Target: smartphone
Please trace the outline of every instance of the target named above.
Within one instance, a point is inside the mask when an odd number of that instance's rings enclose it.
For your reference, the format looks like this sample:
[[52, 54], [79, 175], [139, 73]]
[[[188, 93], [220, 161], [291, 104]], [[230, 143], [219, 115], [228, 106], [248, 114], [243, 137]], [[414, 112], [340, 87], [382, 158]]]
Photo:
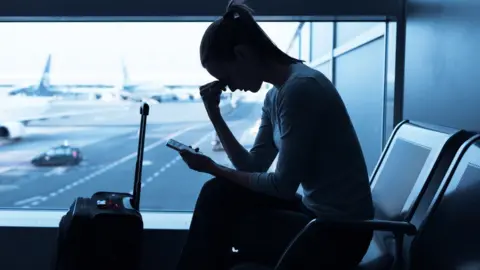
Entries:
[[167, 141], [166, 146], [177, 151], [187, 150], [197, 153], [199, 152], [195, 152], [195, 150], [184, 144], [177, 141], [173, 139], [171, 139]]

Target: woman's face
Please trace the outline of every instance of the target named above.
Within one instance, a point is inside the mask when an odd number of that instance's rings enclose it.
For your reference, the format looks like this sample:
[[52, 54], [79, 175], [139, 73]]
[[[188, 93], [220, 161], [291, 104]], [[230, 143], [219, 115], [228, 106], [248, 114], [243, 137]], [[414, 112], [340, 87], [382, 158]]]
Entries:
[[258, 92], [262, 85], [263, 81], [261, 78], [261, 69], [258, 68], [258, 63], [249, 59], [255, 59], [250, 56], [245, 54], [249, 52], [237, 52], [241, 54], [236, 56], [234, 61], [216, 61], [212, 60], [206, 63], [205, 67], [210, 74], [217, 79], [225, 83], [231, 91], [241, 90], [242, 91]]

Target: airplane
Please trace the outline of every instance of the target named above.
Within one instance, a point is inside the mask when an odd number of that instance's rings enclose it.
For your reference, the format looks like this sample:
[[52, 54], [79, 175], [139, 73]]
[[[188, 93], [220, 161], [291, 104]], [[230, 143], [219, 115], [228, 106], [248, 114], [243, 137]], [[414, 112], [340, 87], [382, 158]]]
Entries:
[[54, 97], [57, 99], [82, 99], [110, 101], [121, 100], [131, 100], [139, 102], [143, 100], [135, 97], [130, 90], [132, 87], [128, 83], [128, 78], [125, 65], [123, 68], [124, 83], [125, 87], [112, 84], [111, 85], [99, 84], [67, 84], [59, 85], [50, 83], [50, 78], [52, 58], [52, 54], [49, 54], [42, 75], [40, 83], [37, 85], [32, 85], [16, 89], [9, 92], [10, 97], [19, 95], [30, 96]]
[[40, 97], [10, 96], [4, 96], [0, 98], [0, 139], [15, 140], [19, 139], [25, 135], [25, 125], [30, 121], [41, 120], [47, 116], [39, 117], [42, 115], [49, 109], [50, 98]]
[[65, 111], [60, 113], [49, 113], [50, 110], [55, 99], [51, 97], [39, 96], [32, 96], [17, 95], [13, 96], [0, 96], [0, 142], [10, 141], [11, 142], [17, 141], [23, 138], [26, 134], [26, 125], [33, 121], [39, 121], [60, 118], [66, 118], [74, 116], [92, 114], [113, 110], [122, 110], [126, 108], [124, 106], [111, 108], [101, 108], [92, 110], [91, 107], [86, 107], [89, 109]]
[[[59, 113], [48, 113], [51, 108], [53, 102], [63, 102], [62, 100], [72, 97], [76, 99], [81, 95], [94, 96], [94, 99], [106, 100], [111, 99], [121, 98], [122, 92], [114, 89], [113, 90], [103, 85], [90, 85], [58, 86], [50, 84], [51, 55], [49, 55], [43, 72], [40, 81], [37, 85], [29, 85], [18, 87], [8, 84], [1, 85], [4, 91], [0, 92], [0, 140], [15, 141], [24, 137], [26, 133], [25, 126], [32, 121], [60, 118], [64, 118], [77, 115], [82, 115], [96, 113], [100, 111], [105, 111], [105, 108], [97, 110], [85, 109], [87, 110], [75, 110]], [[124, 99], [133, 100], [133, 98], [127, 97]], [[123, 109], [123, 106], [117, 109]]]

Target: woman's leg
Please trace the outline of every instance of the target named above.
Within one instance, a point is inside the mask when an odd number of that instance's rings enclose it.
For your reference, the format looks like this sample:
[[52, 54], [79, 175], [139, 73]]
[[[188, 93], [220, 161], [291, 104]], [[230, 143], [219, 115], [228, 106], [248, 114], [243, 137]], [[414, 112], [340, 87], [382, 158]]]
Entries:
[[243, 217], [255, 210], [260, 211], [263, 209], [295, 209], [297, 202], [288, 201], [282, 200], [255, 192], [233, 183], [227, 179], [215, 178], [206, 182], [203, 187], [197, 200], [190, 227], [189, 234], [180, 259], [177, 269], [182, 270], [205, 269], [211, 270], [228, 268], [232, 245], [232, 234], [234, 224]]
[[[291, 210], [265, 209], [265, 210], [256, 211], [238, 224], [237, 228], [234, 232], [234, 241], [233, 245], [238, 251], [236, 263], [248, 262], [252, 262], [268, 266], [273, 268], [278, 262], [282, 255], [295, 237], [314, 217], [308, 213], [303, 213], [297, 209]], [[297, 203], [301, 204], [301, 200]]]
[[[334, 269], [338, 270], [353, 269], [358, 265], [366, 253], [373, 235], [373, 231], [312, 227], [306, 232], [300, 233], [311, 220], [315, 218], [314, 214], [304, 207], [299, 200], [297, 211], [275, 210], [267, 209], [256, 212], [248, 219], [244, 219], [235, 232], [234, 245], [239, 251], [238, 262], [253, 262], [268, 266], [277, 270], [316, 269]], [[295, 244], [291, 243], [295, 240]]]

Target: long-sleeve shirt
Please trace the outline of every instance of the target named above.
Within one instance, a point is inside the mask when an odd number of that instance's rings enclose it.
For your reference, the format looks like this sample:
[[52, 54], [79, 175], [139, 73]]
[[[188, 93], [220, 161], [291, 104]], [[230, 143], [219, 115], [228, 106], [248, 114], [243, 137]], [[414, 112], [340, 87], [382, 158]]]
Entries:
[[[292, 65], [292, 74], [283, 85], [272, 89], [267, 94], [264, 102], [260, 127], [252, 149], [248, 158], [233, 163], [237, 169], [254, 172], [250, 178], [249, 187], [256, 191], [289, 200], [294, 197], [301, 184], [303, 189], [303, 204], [319, 217], [330, 218], [365, 219], [373, 217], [373, 205], [367, 169], [361, 147], [346, 108], [338, 92], [331, 82], [320, 72], [300, 63]], [[274, 172], [267, 171], [278, 154], [278, 161]]]

